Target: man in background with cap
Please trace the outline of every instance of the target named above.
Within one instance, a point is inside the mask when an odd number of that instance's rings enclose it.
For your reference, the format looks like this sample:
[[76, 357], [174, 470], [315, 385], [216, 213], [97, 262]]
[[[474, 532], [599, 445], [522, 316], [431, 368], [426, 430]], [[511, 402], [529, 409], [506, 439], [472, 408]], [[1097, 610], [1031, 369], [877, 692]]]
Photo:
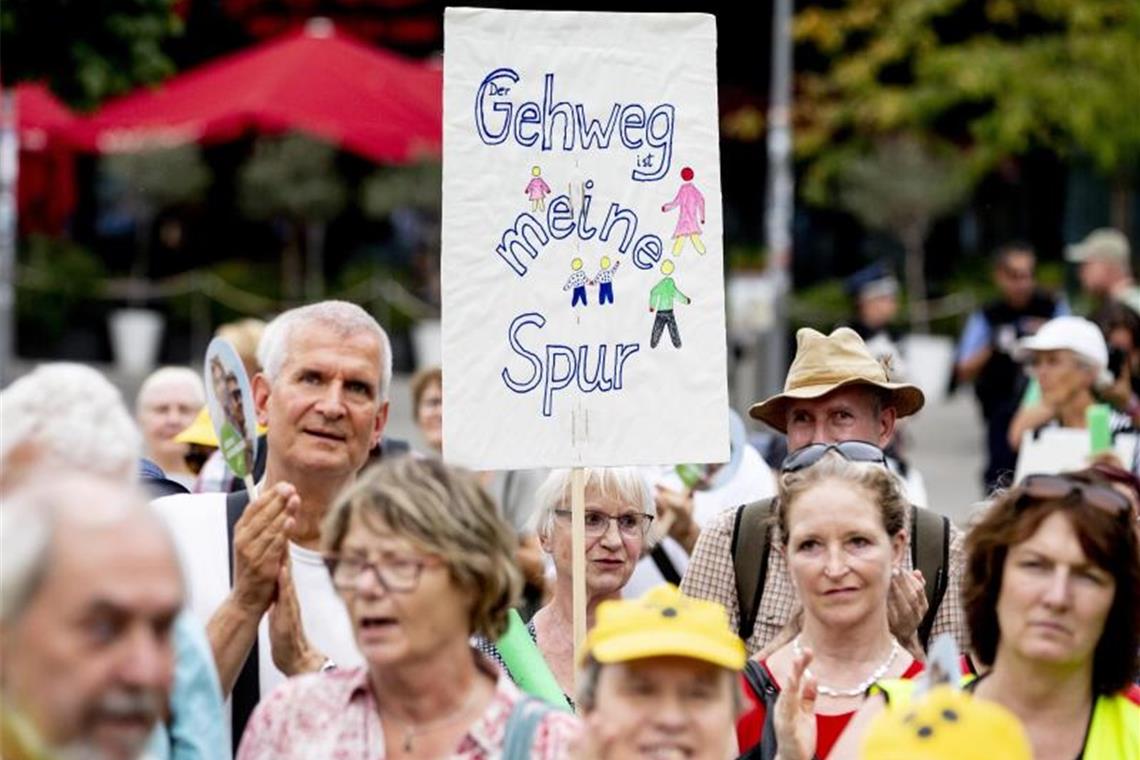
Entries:
[[1133, 278], [1130, 246], [1127, 237], [1119, 231], [1111, 228], [1103, 228], [1092, 231], [1082, 242], [1066, 247], [1065, 259], [1079, 265], [1079, 273], [1082, 289], [1096, 300], [1099, 305], [1111, 300], [1120, 301], [1140, 314], [1140, 290]]
[[603, 602], [597, 609], [596, 623], [587, 636], [583, 651], [578, 698], [587, 725], [575, 756], [581, 758], [612, 757], [632, 758], [679, 757], [719, 760], [735, 755], [735, 723], [741, 708], [740, 672], [746, 661], [744, 646], [729, 627], [723, 606], [683, 596], [675, 586], [661, 585], [636, 600]]
[[1033, 248], [1025, 242], [1012, 242], [997, 248], [993, 263], [993, 278], [1000, 295], [970, 315], [960, 341], [955, 364], [955, 383], [972, 382], [987, 428], [987, 461], [982, 477], [984, 492], [988, 493], [1012, 475], [1018, 457], [1006, 440], [1010, 426], [1029, 381], [1012, 354], [1018, 340], [1033, 334], [1048, 320], [1068, 313], [1067, 304], [1038, 287], [1035, 278], [1036, 257]]
[[888, 361], [892, 378], [905, 378], [907, 373], [902, 355], [897, 344], [901, 336], [893, 327], [893, 322], [898, 312], [898, 280], [885, 264], [880, 261], [863, 268], [847, 278], [844, 284], [845, 290], [853, 302], [855, 315], [849, 326], [863, 339], [873, 357]]
[[[797, 351], [786, 379], [784, 392], [752, 406], [749, 414], [788, 436], [788, 450], [793, 452], [811, 444], [863, 440], [885, 449], [893, 437], [896, 419], [916, 413], [924, 404], [923, 392], [913, 385], [890, 382], [883, 367], [871, 356], [862, 340], [850, 328], [839, 328], [828, 337], [808, 327], [797, 332]], [[798, 605], [784, 556], [778, 551], [768, 551], [774, 540], [767, 519], [771, 512], [770, 500], [725, 511], [701, 533], [680, 589], [686, 594], [722, 603], [751, 655], [777, 638], [789, 623]], [[946, 632], [952, 633], [963, 647], [969, 644], [959, 600], [959, 580], [963, 563], [963, 535], [945, 518], [912, 505], [908, 533], [911, 550], [904, 555], [904, 572], [892, 578], [889, 608], [892, 632], [903, 642], [914, 646], [916, 632], [920, 642]], [[914, 570], [915, 564], [930, 566], [935, 577], [925, 577]], [[755, 594], [742, 594], [743, 589], [754, 586]], [[750, 567], [738, 578], [737, 567]]]

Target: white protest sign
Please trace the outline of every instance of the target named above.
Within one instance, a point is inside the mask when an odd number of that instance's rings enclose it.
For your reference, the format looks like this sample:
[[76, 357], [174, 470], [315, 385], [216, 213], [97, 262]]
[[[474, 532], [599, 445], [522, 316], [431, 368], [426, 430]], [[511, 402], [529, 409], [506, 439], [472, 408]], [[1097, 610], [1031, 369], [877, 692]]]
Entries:
[[448, 9], [445, 14], [442, 280], [443, 284], [444, 454], [448, 461], [481, 469], [720, 462], [729, 458], [729, 439], [714, 17], [702, 14], [634, 14]]

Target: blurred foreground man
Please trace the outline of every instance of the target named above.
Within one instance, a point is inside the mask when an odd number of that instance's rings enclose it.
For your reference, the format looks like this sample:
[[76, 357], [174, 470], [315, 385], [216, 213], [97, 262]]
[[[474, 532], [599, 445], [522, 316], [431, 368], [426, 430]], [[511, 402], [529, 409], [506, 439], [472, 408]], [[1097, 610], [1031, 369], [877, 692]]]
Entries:
[[638, 600], [602, 602], [597, 611], [596, 623], [585, 643], [578, 698], [587, 724], [575, 760], [681, 757], [714, 760], [735, 756], [734, 726], [741, 707], [740, 674], [746, 660], [743, 644], [729, 627], [726, 612], [720, 604], [684, 597], [675, 586], [663, 585], [650, 590]]
[[2, 694], [0, 746], [5, 759], [39, 758], [129, 760], [142, 757], [148, 739], [165, 712], [174, 675], [173, 625], [183, 602], [183, 584], [172, 545], [161, 526], [138, 493], [111, 482], [84, 475], [65, 475], [49, 485], [26, 486], [6, 493], [0, 513], [0, 690]]

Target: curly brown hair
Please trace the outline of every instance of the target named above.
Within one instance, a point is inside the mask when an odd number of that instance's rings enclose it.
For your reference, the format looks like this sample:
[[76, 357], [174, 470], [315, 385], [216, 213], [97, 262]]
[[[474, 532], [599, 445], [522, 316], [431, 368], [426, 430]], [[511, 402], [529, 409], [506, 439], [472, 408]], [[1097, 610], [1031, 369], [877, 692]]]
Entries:
[[[1093, 688], [1097, 694], [1111, 694], [1128, 685], [1136, 674], [1138, 649], [1140, 645], [1140, 551], [1130, 512], [1116, 515], [1073, 497], [1080, 493], [1076, 489], [1065, 499], [1033, 499], [1019, 486], [999, 496], [969, 534], [966, 541], [967, 563], [962, 589], [962, 600], [975, 656], [985, 666], [993, 665], [1001, 635], [997, 609], [1002, 587], [1005, 562], [1012, 547], [1030, 538], [1050, 515], [1060, 512], [1067, 517], [1086, 556], [1115, 580], [1115, 594], [1103, 632], [1094, 653]], [[1103, 485], [1089, 475], [1070, 477], [1074, 481]]]

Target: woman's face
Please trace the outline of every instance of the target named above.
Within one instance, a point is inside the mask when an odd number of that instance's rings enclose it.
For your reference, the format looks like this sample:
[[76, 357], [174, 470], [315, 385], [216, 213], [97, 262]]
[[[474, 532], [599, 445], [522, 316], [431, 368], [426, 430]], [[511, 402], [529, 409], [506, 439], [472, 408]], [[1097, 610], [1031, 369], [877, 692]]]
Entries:
[[718, 666], [685, 657], [655, 657], [602, 666], [596, 689], [595, 703], [586, 716], [586, 726], [602, 755], [609, 758], [686, 758], [718, 760], [735, 755], [728, 746], [734, 735], [736, 712], [733, 690], [737, 688], [737, 674]]
[[1053, 406], [1062, 405], [1078, 393], [1091, 390], [1095, 381], [1095, 373], [1080, 362], [1074, 354], [1067, 350], [1034, 351], [1032, 366], [1041, 386], [1042, 397], [1045, 402]]
[[[640, 557], [645, 540], [644, 532], [639, 530], [632, 534], [621, 530], [617, 520], [608, 520], [602, 534], [591, 536], [588, 530], [585, 540], [587, 596], [591, 598], [616, 594], [626, 585]], [[549, 535], [542, 538], [543, 549], [552, 555], [558, 577], [565, 579], [572, 578], [571, 525], [568, 504], [564, 510], [567, 514], [555, 514]], [[602, 496], [593, 488], [588, 488], [585, 495], [585, 511], [612, 517], [642, 514], [641, 505], [631, 505], [611, 496]]]
[[442, 451], [442, 388], [440, 383], [434, 382], [429, 384], [420, 397], [416, 410], [416, 422], [427, 444], [437, 451]]
[[891, 538], [885, 530], [880, 510], [868, 490], [840, 480], [831, 479], [822, 481], [804, 492], [790, 504], [787, 519], [788, 540], [786, 548], [787, 561], [794, 585], [807, 614], [826, 625], [848, 625], [859, 621], [872, 614], [886, 615], [886, 604], [892, 569], [901, 563], [906, 542], [905, 531]]
[[1024, 541], [1011, 547], [1004, 564], [1002, 585], [997, 605], [997, 613], [1001, 637], [998, 652], [1011, 652], [1024, 659], [1054, 665], [1075, 665], [1090, 663], [1106, 622], [1115, 595], [1115, 580], [1112, 574], [1092, 563], [1084, 553], [1069, 518], [1060, 512], [1055, 512], [1043, 521], [1035, 533]]
[[348, 609], [359, 650], [371, 666], [382, 666], [427, 661], [456, 639], [466, 641], [471, 635], [471, 611], [474, 605], [474, 592], [459, 588], [442, 558], [424, 553], [412, 542], [379, 525], [364, 525], [354, 513], [340, 548], [340, 556], [349, 559], [362, 559], [379, 564], [390, 577], [402, 579], [401, 587], [408, 586], [408, 590], [388, 591], [379, 582], [374, 572], [366, 570], [350, 580], [347, 589], [338, 583], [338, 589]]

